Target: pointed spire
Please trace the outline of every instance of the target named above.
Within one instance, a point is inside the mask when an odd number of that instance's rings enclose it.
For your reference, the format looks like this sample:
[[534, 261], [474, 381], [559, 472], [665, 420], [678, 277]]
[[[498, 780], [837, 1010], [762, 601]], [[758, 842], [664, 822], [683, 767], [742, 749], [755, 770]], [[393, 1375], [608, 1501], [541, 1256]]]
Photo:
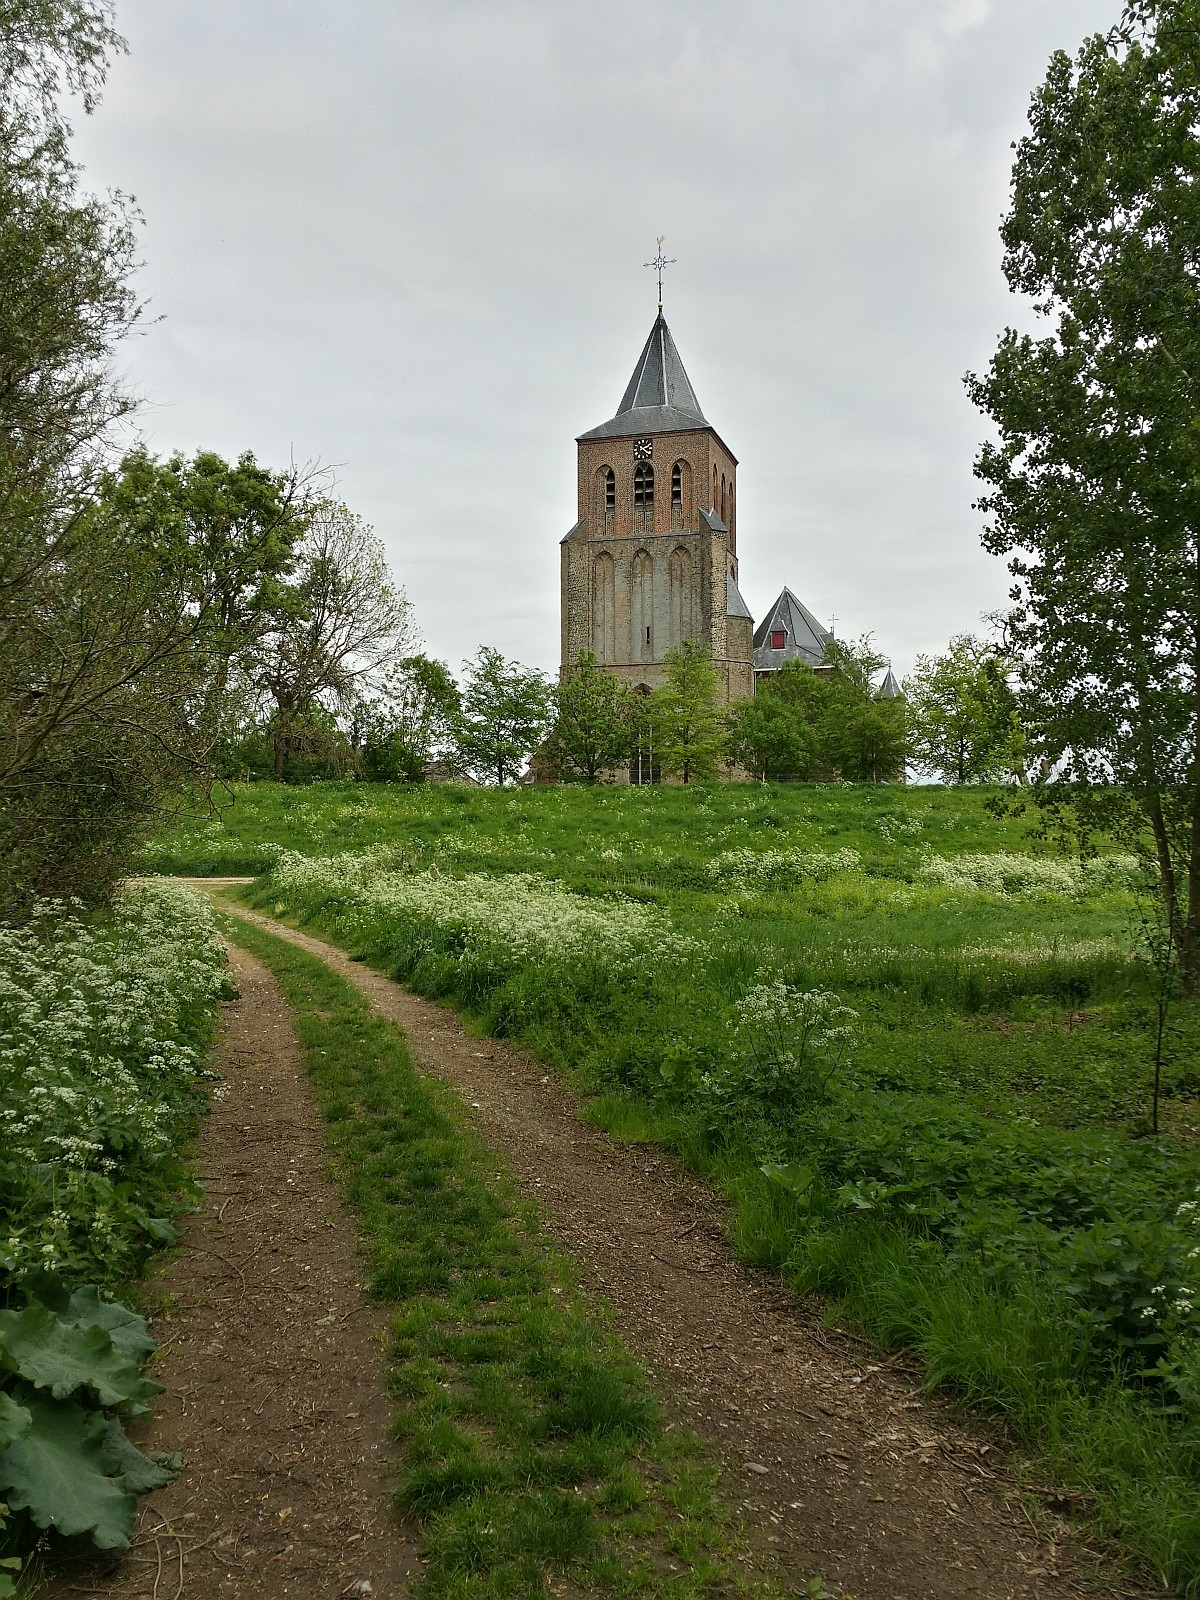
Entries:
[[664, 317], [660, 309], [615, 416], [611, 420], [581, 437], [588, 438], [681, 431], [708, 426]]
[[617, 415], [636, 409], [667, 406], [685, 413], [703, 424], [705, 420], [664, 317], [660, 310], [618, 409]]

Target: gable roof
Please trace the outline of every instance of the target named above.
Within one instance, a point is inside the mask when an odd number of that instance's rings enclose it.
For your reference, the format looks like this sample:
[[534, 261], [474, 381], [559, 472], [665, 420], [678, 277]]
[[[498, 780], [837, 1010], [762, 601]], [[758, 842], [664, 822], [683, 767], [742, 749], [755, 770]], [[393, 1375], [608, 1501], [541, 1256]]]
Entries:
[[660, 309], [614, 418], [579, 436], [581, 440], [695, 430], [708, 426], [663, 315]]
[[[754, 668], [759, 671], [777, 669], [786, 661], [798, 659], [816, 667], [822, 661], [826, 644], [833, 636], [786, 586], [754, 634]], [[778, 631], [784, 631], [786, 641], [781, 649], [771, 649], [770, 635]]]

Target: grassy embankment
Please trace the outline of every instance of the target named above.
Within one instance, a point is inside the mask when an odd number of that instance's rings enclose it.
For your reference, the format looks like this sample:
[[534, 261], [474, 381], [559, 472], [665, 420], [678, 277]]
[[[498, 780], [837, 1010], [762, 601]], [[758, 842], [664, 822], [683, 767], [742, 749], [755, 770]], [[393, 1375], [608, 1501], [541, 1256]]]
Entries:
[[[223, 825], [176, 830], [150, 856], [160, 870], [233, 872], [277, 865], [253, 898], [356, 948], [424, 993], [451, 999], [570, 1073], [595, 1119], [624, 1137], [659, 1140], [711, 1177], [736, 1203], [735, 1244], [748, 1259], [775, 1266], [799, 1293], [817, 1291], [883, 1341], [919, 1353], [931, 1378], [1008, 1421], [1036, 1476], [1082, 1490], [1081, 1504], [1153, 1569], [1200, 1593], [1200, 1236], [1195, 1231], [1198, 1026], [1195, 1008], [1177, 1013], [1160, 1138], [1146, 1135], [1151, 1030], [1148, 980], [1130, 955], [1135, 873], [1123, 862], [1084, 870], [1033, 852], [1020, 822], [995, 823], [976, 794], [947, 791], [735, 788], [645, 791], [415, 791], [325, 785], [305, 791], [243, 790]], [[835, 995], [856, 1013], [850, 1038], [828, 1038], [812, 992]], [[334, 865], [278, 856], [282, 847], [309, 857], [358, 850]]]
[[[421, 1523], [428, 1565], [421, 1593], [436, 1600], [474, 1600], [544, 1593], [564, 1578], [590, 1593], [677, 1600], [730, 1593], [768, 1597], [782, 1593], [748, 1558], [717, 1492], [715, 1472], [690, 1438], [664, 1428], [645, 1380], [611, 1333], [585, 1305], [571, 1269], [539, 1240], [532, 1210], [470, 1130], [453, 1095], [414, 1072], [400, 1030], [372, 1014], [369, 1004], [323, 963], [231, 917], [229, 935], [271, 965], [297, 1013], [297, 1029], [328, 1126], [327, 1143], [365, 1245], [373, 1298], [392, 1308], [387, 1356], [407, 1466], [398, 1499]], [[803, 1593], [825, 1593], [816, 1580]]]

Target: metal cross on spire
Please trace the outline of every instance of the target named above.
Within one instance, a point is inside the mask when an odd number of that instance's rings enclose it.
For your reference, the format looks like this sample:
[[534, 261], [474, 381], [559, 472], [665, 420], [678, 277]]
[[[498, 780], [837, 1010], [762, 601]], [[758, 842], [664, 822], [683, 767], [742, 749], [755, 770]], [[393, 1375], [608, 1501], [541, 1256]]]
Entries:
[[674, 258], [665, 258], [662, 251], [666, 236], [658, 236], [656, 240], [656, 254], [652, 260], [643, 265], [655, 269], [657, 274], [658, 298], [658, 309], [661, 314], [663, 307], [662, 278], [664, 268], [676, 262]]

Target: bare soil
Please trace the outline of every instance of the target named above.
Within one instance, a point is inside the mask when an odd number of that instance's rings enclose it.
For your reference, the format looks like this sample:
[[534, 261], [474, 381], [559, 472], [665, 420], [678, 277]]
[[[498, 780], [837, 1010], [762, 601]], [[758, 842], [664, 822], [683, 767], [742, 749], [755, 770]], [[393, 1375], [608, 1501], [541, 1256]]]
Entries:
[[[331, 946], [231, 904], [227, 908], [322, 958], [405, 1030], [417, 1065], [451, 1084], [469, 1106], [481, 1137], [504, 1156], [540, 1208], [546, 1230], [578, 1263], [586, 1287], [612, 1303], [622, 1339], [646, 1365], [669, 1410], [710, 1443], [752, 1533], [800, 1585], [814, 1572], [855, 1600], [1048, 1600], [1103, 1592], [1127, 1597], [1142, 1592], [1112, 1564], [1107, 1572], [1050, 1504], [1033, 1518], [1004, 1468], [1004, 1441], [961, 1423], [948, 1405], [922, 1394], [916, 1373], [873, 1357], [867, 1345], [821, 1324], [817, 1309], [797, 1303], [777, 1281], [736, 1261], [727, 1243], [729, 1215], [724, 1203], [660, 1152], [619, 1143], [578, 1121], [576, 1101], [539, 1061], [506, 1043], [473, 1038], [450, 1009], [420, 999]], [[276, 1091], [241, 1100], [236, 1116], [221, 1112], [226, 1164], [205, 1166], [235, 1197], [273, 1177], [262, 1222], [233, 1245], [206, 1220], [192, 1243], [203, 1250], [216, 1237], [237, 1267], [232, 1280], [213, 1269], [206, 1293], [230, 1298], [190, 1313], [212, 1357], [198, 1349], [163, 1374], [172, 1391], [155, 1431], [165, 1443], [179, 1439], [174, 1391], [191, 1381], [190, 1419], [221, 1395], [229, 1428], [213, 1461], [192, 1469], [168, 1506], [175, 1523], [194, 1504], [198, 1535], [236, 1536], [238, 1557], [277, 1562], [294, 1586], [239, 1592], [333, 1594], [314, 1580], [298, 1587], [303, 1562], [322, 1558], [330, 1575], [356, 1572], [342, 1545], [351, 1524], [363, 1535], [361, 1571], [392, 1575], [371, 1472], [384, 1451], [382, 1414], [361, 1389], [361, 1375], [370, 1370], [370, 1322], [357, 1308], [347, 1227], [321, 1178], [316, 1131], [287, 1026], [272, 999], [270, 1028], [244, 1006], [232, 1034], [243, 1074], [263, 1054], [282, 1058]], [[306, 1509], [281, 1521], [284, 1504], [299, 1506], [292, 1468], [323, 1482], [327, 1457], [352, 1406], [360, 1429], [361, 1496], [328, 1528]], [[294, 1219], [279, 1184], [295, 1137], [306, 1151], [294, 1178], [306, 1197]], [[291, 1354], [295, 1318], [309, 1307], [325, 1314], [328, 1342], [313, 1338]], [[249, 1475], [243, 1501], [217, 1480], [236, 1463]], [[194, 1285], [197, 1257], [189, 1248], [176, 1269]], [[279, 1376], [300, 1372], [310, 1387], [293, 1396]], [[315, 1238], [331, 1253], [318, 1284]], [[168, 1497], [157, 1497], [147, 1517], [161, 1516]]]
[[179, 1481], [142, 1502], [133, 1547], [122, 1559], [87, 1557], [58, 1571], [43, 1597], [99, 1593], [117, 1600], [204, 1600], [225, 1595], [267, 1600], [371, 1594], [377, 1600], [408, 1594], [408, 1576], [419, 1569], [419, 1546], [388, 1505], [395, 1469], [381, 1353], [382, 1317], [364, 1302], [354, 1230], [326, 1170], [321, 1121], [305, 1077], [290, 1010], [272, 973], [236, 947], [229, 956], [241, 997], [223, 1010], [214, 1060], [228, 1087], [203, 1124], [195, 1167], [206, 1193], [176, 1252], [149, 1280], [153, 1331], [160, 1344], [152, 1373], [167, 1389], [135, 1437], [144, 1448], [182, 1451], [186, 1465]]

